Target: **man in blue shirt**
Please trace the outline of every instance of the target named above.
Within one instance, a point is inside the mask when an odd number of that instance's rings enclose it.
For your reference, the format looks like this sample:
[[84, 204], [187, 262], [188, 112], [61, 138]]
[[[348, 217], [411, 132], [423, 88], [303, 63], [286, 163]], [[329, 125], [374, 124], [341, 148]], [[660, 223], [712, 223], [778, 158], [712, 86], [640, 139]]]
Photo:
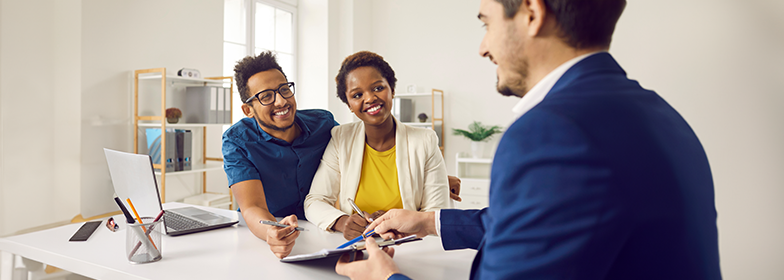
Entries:
[[[226, 131], [223, 136], [224, 167], [231, 189], [248, 227], [255, 236], [268, 242], [273, 253], [280, 258], [289, 254], [299, 233], [292, 230], [297, 224], [297, 219], [304, 219], [303, 200], [309, 192], [311, 183], [325, 148], [331, 138], [330, 131], [337, 124], [330, 112], [323, 110], [307, 110], [297, 111], [294, 83], [288, 81], [274, 55], [268, 51], [255, 56], [247, 56], [235, 66], [235, 79], [242, 102], [242, 111], [247, 116]], [[286, 217], [280, 222], [294, 227], [283, 228], [259, 224], [261, 220], [276, 221], [275, 217]]]
[[[309, 193], [311, 183], [326, 147], [331, 138], [331, 129], [338, 124], [331, 113], [325, 110], [296, 110], [295, 83], [288, 81], [274, 55], [268, 51], [255, 56], [247, 56], [235, 66], [235, 79], [242, 102], [242, 111], [249, 118], [243, 118], [224, 133], [222, 150], [224, 158], [224, 168], [228, 178], [230, 187], [249, 229], [255, 236], [268, 242], [273, 253], [281, 259], [289, 254], [300, 232], [293, 231], [298, 219], [305, 219], [303, 204], [305, 196]], [[276, 221], [275, 217], [286, 217], [280, 222], [294, 227], [283, 228], [260, 224], [261, 220]], [[453, 199], [459, 200], [459, 179], [449, 176]]]

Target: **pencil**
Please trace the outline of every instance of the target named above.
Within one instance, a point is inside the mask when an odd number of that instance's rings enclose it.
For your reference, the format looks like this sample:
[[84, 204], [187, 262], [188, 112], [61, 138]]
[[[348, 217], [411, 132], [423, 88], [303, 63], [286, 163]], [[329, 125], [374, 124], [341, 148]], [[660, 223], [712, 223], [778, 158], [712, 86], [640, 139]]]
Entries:
[[[143, 224], [142, 220], [140, 216], [136, 210], [129, 197], [126, 200], [131, 208], [137, 220], [140, 225]], [[153, 245], [157, 251], [157, 249], [158, 249], [149, 235], [147, 237]], [[146, 228], [143, 226], [141, 226], [142, 230], [145, 232], [146, 232]]]
[[[129, 255], [132, 256], [133, 256], [138, 249], [139, 249], [142, 244], [141, 240], [137, 242], [137, 243]], [[154, 220], [153, 223], [156, 222], [163, 216], [164, 212], [162, 209], [161, 211], [158, 215]], [[146, 234], [149, 238], [149, 235], [152, 231], [155, 225], [151, 225], [149, 229], [145, 231], [145, 236]], [[153, 244], [155, 247], [154, 243]]]

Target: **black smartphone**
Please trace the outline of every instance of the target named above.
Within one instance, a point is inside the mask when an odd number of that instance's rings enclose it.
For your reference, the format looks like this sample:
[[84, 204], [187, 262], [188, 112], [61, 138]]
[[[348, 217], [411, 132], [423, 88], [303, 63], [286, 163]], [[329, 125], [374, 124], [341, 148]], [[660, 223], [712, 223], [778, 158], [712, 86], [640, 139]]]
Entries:
[[83, 224], [74, 234], [74, 235], [68, 240], [72, 242], [77, 241], [85, 241], [89, 239], [89, 238], [93, 233], [102, 223], [102, 221], [91, 221]]

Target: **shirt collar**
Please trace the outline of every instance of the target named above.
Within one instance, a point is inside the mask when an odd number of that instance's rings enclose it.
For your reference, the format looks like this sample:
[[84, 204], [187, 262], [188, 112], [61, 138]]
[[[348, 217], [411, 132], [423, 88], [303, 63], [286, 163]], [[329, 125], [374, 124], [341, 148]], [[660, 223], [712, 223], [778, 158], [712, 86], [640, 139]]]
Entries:
[[[309, 137], [311, 133], [310, 129], [295, 111], [295, 118], [294, 122], [299, 126], [301, 130], [300, 135], [290, 144], [294, 144], [305, 140]], [[288, 143], [280, 139], [274, 137], [264, 130], [255, 118], [251, 118], [256, 127], [261, 139], [268, 142], [271, 141], [275, 141], [279, 142]]]
[[544, 99], [547, 94], [567, 70], [580, 61], [590, 56], [600, 52], [594, 52], [586, 54], [574, 58], [562, 64], [548, 74], [525, 94], [512, 109], [514, 116], [514, 120], [516, 120], [538, 104]]

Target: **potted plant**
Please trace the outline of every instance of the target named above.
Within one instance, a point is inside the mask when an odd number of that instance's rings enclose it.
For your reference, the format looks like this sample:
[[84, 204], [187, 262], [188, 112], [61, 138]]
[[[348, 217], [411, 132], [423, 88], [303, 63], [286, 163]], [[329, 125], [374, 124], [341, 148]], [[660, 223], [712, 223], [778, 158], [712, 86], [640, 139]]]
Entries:
[[501, 133], [502, 131], [500, 126], [486, 126], [481, 124], [481, 122], [474, 121], [473, 123], [469, 125], [469, 129], [468, 131], [460, 129], [453, 129], [454, 136], [455, 135], [463, 136], [472, 141], [471, 145], [472, 153], [473, 158], [482, 158], [482, 150], [481, 143], [489, 140], [494, 134]]
[[426, 122], [428, 118], [428, 116], [424, 113], [420, 113], [418, 116], [419, 121], [422, 122]]
[[173, 107], [171, 108], [167, 108], [165, 111], [165, 118], [166, 116], [168, 122], [171, 123], [177, 123], [180, 117], [181, 118], [182, 117], [182, 113], [180, 109]]

